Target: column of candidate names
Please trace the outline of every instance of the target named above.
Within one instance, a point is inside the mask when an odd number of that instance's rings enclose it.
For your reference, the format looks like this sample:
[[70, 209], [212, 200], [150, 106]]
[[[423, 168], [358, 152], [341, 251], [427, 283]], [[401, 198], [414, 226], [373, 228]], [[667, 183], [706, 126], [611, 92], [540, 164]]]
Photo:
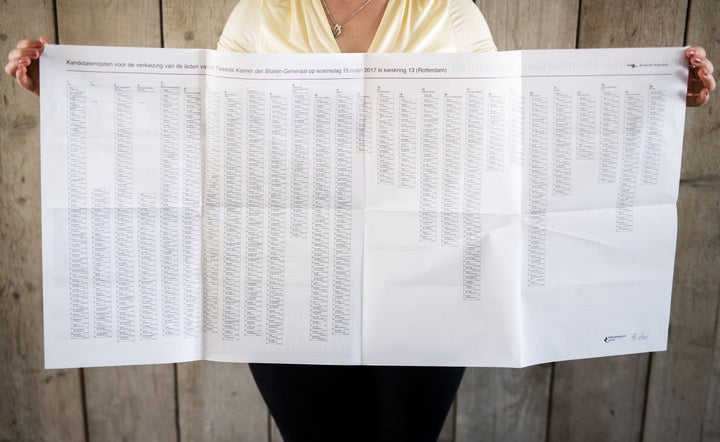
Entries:
[[[341, 88], [318, 88], [300, 79], [291, 80], [279, 89], [261, 81], [246, 81], [243, 87], [230, 89], [211, 84], [207, 92], [207, 140], [204, 164], [203, 221], [204, 330], [226, 341], [261, 340], [266, 344], [279, 346], [285, 344], [289, 314], [287, 304], [288, 290], [301, 290], [300, 296], [307, 302], [307, 330], [301, 331], [308, 341], [327, 341], [331, 335], [350, 335], [351, 248], [353, 227], [353, 152], [358, 149], [357, 125], [361, 123], [355, 111], [363, 102], [361, 97], [343, 92]], [[309, 259], [292, 265], [306, 274], [306, 281], [298, 285], [288, 275], [288, 255], [297, 256], [297, 252]]]
[[[607, 227], [618, 233], [632, 232], [635, 194], [638, 186], [651, 186], [658, 183], [667, 95], [649, 80], [639, 82], [597, 81], [593, 87], [576, 87], [553, 81], [554, 86], [524, 87], [522, 93], [514, 87], [497, 87], [501, 81], [486, 80], [466, 80], [469, 87], [460, 92], [437, 81], [425, 80], [422, 87], [393, 90], [391, 82], [376, 87], [371, 96], [376, 108], [377, 184], [418, 190], [418, 243], [462, 248], [462, 293], [465, 300], [480, 300], [482, 256], [481, 194], [484, 178], [492, 174], [503, 174], [515, 167], [524, 167], [527, 190], [525, 205], [527, 213], [526, 287], [541, 286], [546, 284], [547, 234], [548, 214], [555, 202], [574, 197], [580, 182], [617, 189], [615, 225]], [[592, 162], [597, 173], [591, 176], [574, 176], [572, 171], [579, 162]]]
[[488, 173], [507, 174], [509, 165], [520, 166], [520, 135], [512, 132], [520, 125], [520, 97], [518, 91], [502, 92], [468, 83], [464, 88], [448, 88], [440, 80], [423, 82], [423, 86], [394, 88], [396, 81], [377, 86], [371, 98], [376, 109], [377, 183], [416, 191], [418, 196], [418, 244], [462, 249], [462, 297], [466, 300], [480, 300], [482, 256], [482, 206], [481, 195], [484, 175]]
[[[325, 341], [331, 335], [350, 334], [350, 315], [353, 153], [363, 141], [356, 128], [364, 122], [355, 111], [365, 103], [363, 97], [342, 92], [321, 93], [296, 83], [286, 94], [270, 93], [261, 87], [238, 90], [207, 90], [174, 85], [165, 82], [149, 85], [131, 81], [100, 86], [70, 82], [66, 85], [67, 121], [70, 334], [73, 339], [110, 338], [128, 342], [177, 336], [196, 337], [203, 333], [219, 333], [224, 340], [237, 340], [241, 337], [262, 337], [268, 345], [284, 343], [285, 246], [289, 237], [304, 241], [309, 251], [309, 340]], [[111, 140], [112, 174], [100, 180], [91, 177], [93, 143], [103, 138]], [[100, 107], [111, 107], [114, 121], [112, 133], [88, 133], [88, 118]], [[138, 164], [150, 160], [160, 171], [156, 187], [138, 186]]]
[[[68, 241], [68, 274], [71, 339], [108, 338], [123, 342], [151, 341], [169, 337], [198, 337], [201, 329], [200, 218], [202, 123], [201, 116], [202, 102], [200, 89], [171, 86], [160, 83], [148, 86], [134, 82], [106, 84], [85, 83], [66, 82], [67, 117]], [[148, 159], [159, 173], [156, 185], [138, 185], [139, 163]], [[114, 115], [114, 125], [110, 128], [92, 123], [105, 108]], [[109, 163], [112, 167], [109, 174], [93, 173]]]

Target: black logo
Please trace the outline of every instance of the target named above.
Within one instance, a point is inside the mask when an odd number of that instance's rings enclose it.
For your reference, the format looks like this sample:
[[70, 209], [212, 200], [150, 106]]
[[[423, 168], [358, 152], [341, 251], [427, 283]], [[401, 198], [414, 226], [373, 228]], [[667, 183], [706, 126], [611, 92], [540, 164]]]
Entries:
[[614, 336], [607, 336], [602, 340], [606, 343], [610, 343], [627, 337], [627, 335], [616, 335]]

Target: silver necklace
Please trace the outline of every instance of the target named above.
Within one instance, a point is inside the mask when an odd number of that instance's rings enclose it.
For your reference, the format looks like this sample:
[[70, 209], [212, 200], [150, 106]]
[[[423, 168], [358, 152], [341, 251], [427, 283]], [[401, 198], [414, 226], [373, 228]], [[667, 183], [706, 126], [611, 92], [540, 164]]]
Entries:
[[337, 38], [341, 35], [342, 31], [342, 26], [356, 15], [366, 7], [373, 0], [368, 0], [346, 18], [339, 22], [335, 20], [325, 0], [321, 0], [323, 6], [325, 11], [332, 22], [335, 23], [331, 28], [332, 33], [335, 38]]

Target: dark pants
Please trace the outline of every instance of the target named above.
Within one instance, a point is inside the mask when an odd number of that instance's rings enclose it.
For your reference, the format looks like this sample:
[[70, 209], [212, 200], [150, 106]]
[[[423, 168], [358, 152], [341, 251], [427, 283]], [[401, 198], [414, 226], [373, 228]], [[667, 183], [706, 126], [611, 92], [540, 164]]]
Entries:
[[463, 375], [464, 368], [454, 367], [402, 367], [295, 365], [284, 364], [249, 364], [256, 383], [283, 437], [285, 442], [356, 441], [368, 441], [417, 442], [437, 440]]

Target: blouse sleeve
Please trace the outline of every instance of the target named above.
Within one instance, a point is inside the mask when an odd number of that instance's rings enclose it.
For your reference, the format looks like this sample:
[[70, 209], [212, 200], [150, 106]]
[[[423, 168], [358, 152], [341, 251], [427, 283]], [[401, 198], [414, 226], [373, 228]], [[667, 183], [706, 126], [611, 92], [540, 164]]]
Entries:
[[450, 11], [450, 20], [451, 20], [455, 34], [456, 47], [458, 52], [493, 52], [497, 50], [487, 23], [481, 12], [475, 4], [469, 0], [449, 0]]
[[240, 0], [235, 7], [227, 21], [222, 33], [217, 44], [217, 50], [233, 52], [257, 52], [257, 40], [259, 32], [261, 8], [263, 0]]

